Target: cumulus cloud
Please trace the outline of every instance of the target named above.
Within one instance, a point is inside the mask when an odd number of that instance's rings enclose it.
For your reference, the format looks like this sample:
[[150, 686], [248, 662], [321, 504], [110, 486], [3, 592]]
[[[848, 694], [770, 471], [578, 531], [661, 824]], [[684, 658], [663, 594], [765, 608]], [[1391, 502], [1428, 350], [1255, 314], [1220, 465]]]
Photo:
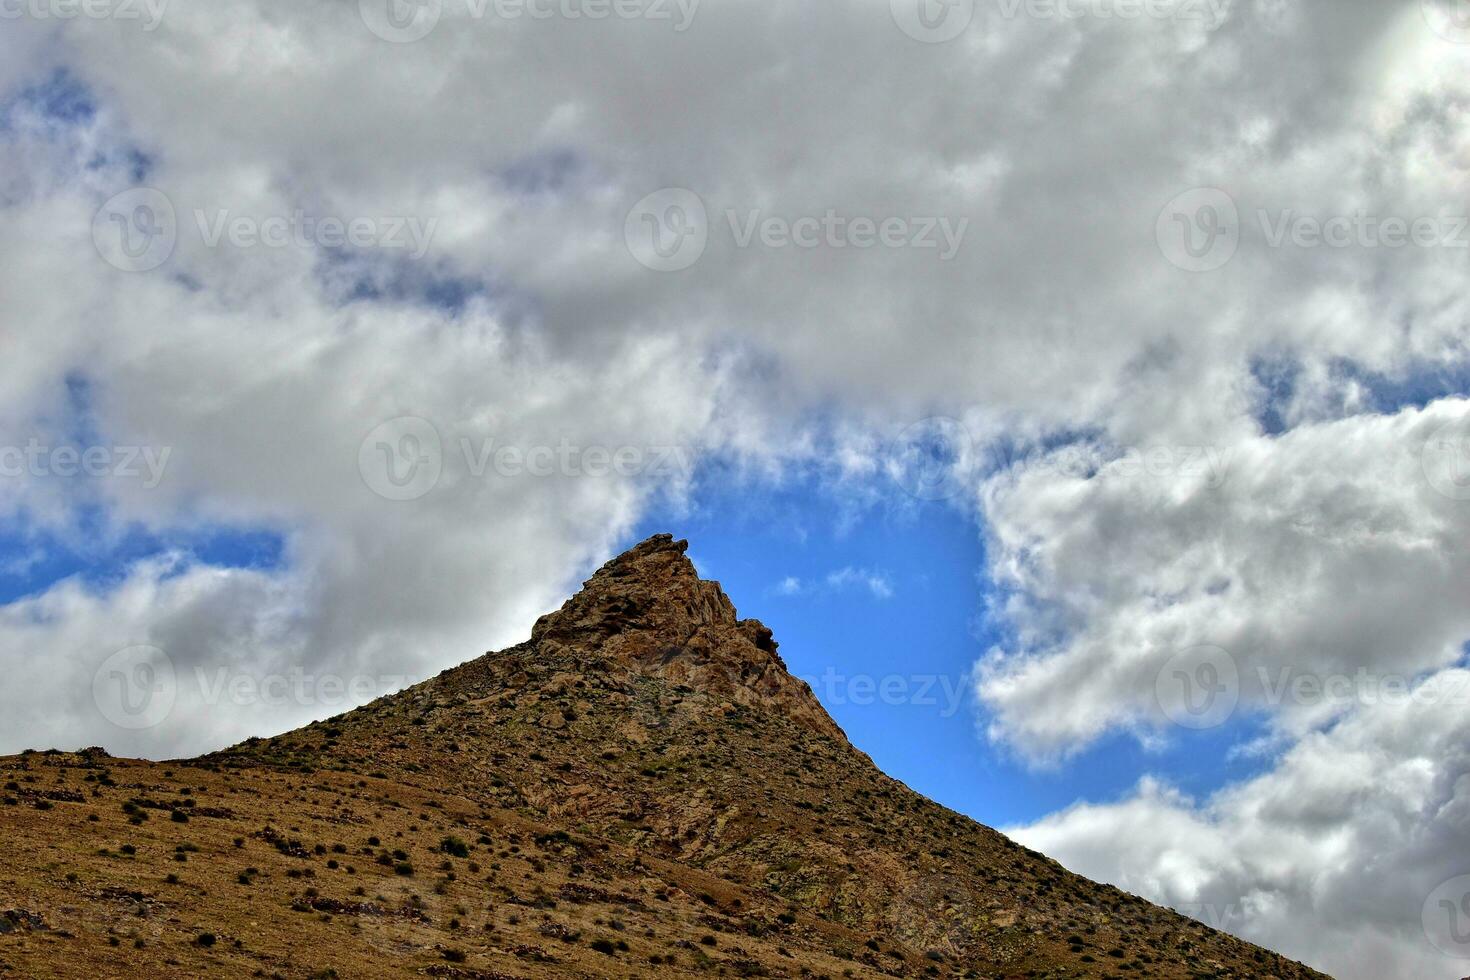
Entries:
[[996, 649], [982, 665], [978, 690], [993, 712], [991, 735], [1043, 756], [1082, 748], [1110, 729], [1127, 728], [1146, 736], [1174, 724], [1159, 696], [1171, 663], [1184, 651], [1207, 646], [1234, 680], [1230, 694], [1242, 713], [1254, 712], [1295, 735], [1322, 725], [1354, 698], [1290, 698], [1297, 672], [1310, 677], [1409, 681], [1458, 661], [1470, 630], [1470, 614], [1457, 583], [1470, 569], [1470, 509], [1457, 481], [1470, 424], [1470, 402], [1448, 398], [1424, 408], [1302, 425], [1278, 437], [1258, 435], [1214, 449], [1224, 465], [1212, 469], [1205, 446], [1154, 446], [1137, 453], [1096, 445], [1085, 469], [1056, 464], [1059, 452], [1028, 461], [990, 480], [984, 493], [995, 578], [1011, 597], [1005, 609], [1018, 638], [1014, 647]]
[[1411, 698], [1361, 705], [1332, 729], [1302, 738], [1264, 775], [1226, 788], [1203, 801], [1146, 778], [1128, 799], [1106, 804], [1080, 804], [1028, 826], [1008, 829], [1010, 836], [1054, 856], [1073, 869], [1184, 910], [1212, 924], [1307, 961], [1339, 977], [1462, 977], [1466, 945], [1439, 934], [1432, 919], [1441, 913], [1431, 900], [1440, 884], [1470, 871], [1470, 754], [1470, 673], [1456, 669], [1437, 673], [1414, 688]]
[[1199, 446], [1122, 447], [1093, 443], [1032, 457], [993, 477], [983, 490], [994, 576], [1008, 597], [1003, 609], [1015, 640], [981, 660], [976, 683], [993, 740], [1051, 764], [1112, 731], [1131, 731], [1146, 746], [1189, 739], [1197, 730], [1253, 720], [1267, 733], [1234, 751], [1264, 756], [1265, 773], [1196, 802], [1150, 776], [1121, 802], [1083, 803], [1010, 833], [1084, 874], [1107, 880], [1343, 976], [1459, 977], [1465, 971], [1426, 935], [1425, 907], [1437, 885], [1466, 871], [1466, 708], [1470, 706], [1470, 675], [1460, 669], [1470, 625], [1461, 589], [1470, 523], [1470, 402], [1445, 398], [1423, 407], [1302, 424], [1276, 437], [1258, 434], [1216, 448], [1228, 466], [1212, 469]]
[[[0, 668], [25, 679], [0, 695], [0, 752], [43, 741], [100, 742], [147, 755], [190, 752], [329, 712], [298, 699], [195, 697], [197, 667], [240, 665], [251, 678], [420, 675], [518, 638], [659, 499], [682, 500], [716, 457], [736, 479], [777, 480], [790, 465], [816, 467], [854, 507], [941, 496], [974, 510], [990, 542], [996, 621], [1012, 632], [979, 673], [992, 737], [1030, 757], [1056, 759], [1114, 729], [1170, 738], [1157, 678], [1181, 646], [1220, 648], [1237, 667], [1236, 711], [1263, 720], [1283, 760], [1263, 779], [1197, 804], [1149, 783], [1133, 801], [1058, 816], [1055, 848], [1079, 861], [1109, 822], [1137, 813], [1161, 832], [1090, 866], [1109, 877], [1148, 867], [1156, 896], [1217, 894], [1306, 935], [1337, 914], [1376, 943], [1343, 976], [1420, 956], [1398, 899], [1422, 887], [1417, 868], [1458, 855], [1450, 743], [1416, 721], [1347, 701], [1275, 696], [1283, 671], [1421, 678], [1453, 668], [1469, 629], [1454, 586], [1464, 571], [1462, 402], [1416, 391], [1420, 380], [1463, 372], [1469, 302], [1456, 220], [1466, 197], [1470, 45], [1416, 3], [1348, 0], [1171, 5], [1161, 17], [1052, 16], [1049, 5], [977, 4], [973, 21], [944, 45], [914, 39], [887, 2], [836, 8], [782, 0], [698, 5], [688, 22], [477, 17], [455, 1], [422, 40], [397, 44], [373, 35], [357, 3], [169, 5], [155, 31], [117, 20], [9, 20], [0, 42], [0, 204], [7, 227], [1, 271], [0, 445], [170, 449], [164, 479], [78, 478], [56, 454], [5, 479], [0, 520], [73, 545], [106, 548], [134, 527], [167, 537], [225, 528], [264, 529], [286, 542], [280, 567], [232, 570], [170, 552], [99, 584], [72, 578], [0, 609]], [[1287, 818], [1244, 800], [1254, 791], [1302, 802], [1339, 791], [1302, 757], [1327, 758], [1333, 744], [1373, 778], [1420, 773], [1413, 820], [1382, 799], [1342, 833], [1409, 861], [1368, 902], [1299, 891], [1341, 873], [1342, 855], [1317, 839], [1292, 860], [1248, 859], [1252, 825], [1329, 827], [1342, 808]], [[142, 183], [161, 191], [177, 217], [172, 252], [153, 272], [124, 272], [102, 261], [92, 231], [99, 206]], [[170, 719], [149, 729], [120, 728], [97, 707], [96, 677], [160, 678], [158, 657], [107, 658], [136, 647], [163, 649], [181, 682]], [[912, 482], [914, 459], [890, 455], [916, 418], [953, 416], [964, 479]], [[679, 272], [640, 265], [639, 218], [676, 216], [704, 250]], [[347, 247], [321, 239], [326, 220], [368, 221], [368, 240]], [[268, 246], [261, 233], [300, 214], [316, 231]], [[388, 228], [416, 223], [423, 252], [382, 247]], [[633, 212], [640, 199], [682, 187], [679, 211]], [[1428, 229], [1422, 243], [1385, 242], [1392, 221]], [[881, 597], [882, 577], [855, 569], [841, 581]], [[1186, 860], [1178, 843], [1197, 832], [1213, 849]]]
[[[4, 359], [0, 420], [7, 490], [0, 513], [34, 533], [44, 531], [77, 548], [140, 529], [167, 537], [235, 528], [275, 532], [286, 538], [286, 568], [250, 573], [145, 563], [95, 590], [71, 580], [8, 610], [15, 632], [0, 658], [7, 673], [29, 681], [4, 687], [5, 747], [96, 742], [154, 756], [218, 747], [254, 728], [270, 730], [339, 710], [350, 702], [219, 702], [208, 713], [180, 708], [146, 730], [119, 729], [94, 702], [86, 666], [134, 644], [156, 644], [179, 668], [236, 666], [258, 680], [296, 669], [313, 676], [420, 676], [514, 640], [625, 533], [650, 499], [683, 495], [704, 446], [723, 442], [721, 414], [740, 402], [732, 372], [717, 354], [690, 350], [668, 336], [632, 334], [587, 350], [556, 351], [519, 328], [501, 304], [481, 297], [455, 310], [413, 295], [379, 295], [344, 303], [320, 273], [327, 256], [314, 247], [181, 249], [175, 265], [156, 274], [119, 271], [102, 262], [92, 242], [92, 215], [136, 164], [115, 108], [60, 117], [44, 103], [57, 92], [89, 100], [73, 79], [49, 76], [11, 106], [15, 190], [7, 216], [29, 248], [0, 269], [15, 357]], [[417, 462], [399, 454], [404, 436], [422, 436], [435, 478], [401, 497], [389, 474]], [[64, 453], [107, 452], [107, 466], [88, 474]], [[252, 183], [203, 173], [198, 179], [250, 195]], [[122, 472], [129, 456], [167, 461], [158, 471]], [[289, 213], [290, 197], [263, 192], [266, 212]], [[241, 627], [227, 649], [215, 635], [224, 626]], [[37, 703], [67, 706], [32, 723]], [[126, 595], [158, 597], [120, 606]]]

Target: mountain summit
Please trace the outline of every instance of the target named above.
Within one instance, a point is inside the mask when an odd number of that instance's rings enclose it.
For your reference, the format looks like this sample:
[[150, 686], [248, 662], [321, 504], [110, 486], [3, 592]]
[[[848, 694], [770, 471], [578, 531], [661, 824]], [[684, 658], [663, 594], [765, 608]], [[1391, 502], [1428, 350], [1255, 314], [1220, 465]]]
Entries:
[[501, 980], [565, 977], [1011, 977], [1304, 978], [1320, 974], [1175, 913], [1075, 875], [990, 829], [924, 799], [882, 773], [845, 738], [806, 685], [788, 672], [769, 628], [739, 615], [717, 583], [699, 579], [681, 541], [659, 534], [601, 567], [574, 598], [536, 623], [530, 639], [334, 719], [193, 760], [164, 764], [115, 759], [99, 749], [0, 758], [6, 786], [0, 878], [0, 972], [29, 976], [435, 977]]
[[718, 582], [702, 580], [685, 554], [689, 542], [659, 533], [603, 566], [560, 610], [542, 617], [533, 628], [531, 643], [551, 657], [578, 650], [593, 653], [599, 660], [627, 665], [639, 673], [742, 705], [776, 709], [824, 734], [843, 736], [807, 685], [789, 674], [771, 630], [755, 619], [741, 620]]

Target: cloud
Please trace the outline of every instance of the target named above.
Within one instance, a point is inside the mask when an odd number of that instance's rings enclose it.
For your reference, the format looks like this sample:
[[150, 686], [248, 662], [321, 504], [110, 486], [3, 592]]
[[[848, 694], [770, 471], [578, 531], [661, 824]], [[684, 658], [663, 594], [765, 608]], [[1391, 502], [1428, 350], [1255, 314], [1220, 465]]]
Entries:
[[996, 650], [982, 663], [977, 690], [992, 712], [991, 735], [1043, 757], [1082, 748], [1113, 728], [1149, 735], [1173, 724], [1159, 698], [1162, 673], [1180, 652], [1207, 645], [1235, 677], [1240, 714], [1256, 713], [1295, 736], [1327, 723], [1348, 700], [1284, 698], [1296, 671], [1317, 678], [1396, 678], [1406, 682], [1457, 662], [1470, 631], [1470, 614], [1455, 583], [1470, 570], [1470, 511], [1459, 483], [1470, 429], [1470, 402], [1447, 398], [1420, 409], [1301, 425], [1280, 437], [1251, 436], [1219, 448], [1229, 469], [1212, 471], [1201, 446], [1159, 447], [1131, 455], [1101, 445], [1087, 471], [1054, 463], [1058, 453], [1030, 461], [994, 478], [984, 490], [993, 575], [1010, 597], [1005, 609], [1016, 643]]
[[828, 573], [825, 577], [814, 582], [805, 580], [795, 576], [788, 576], [780, 581], [772, 590], [773, 594], [786, 597], [823, 594], [828, 595], [853, 591], [862, 591], [879, 600], [890, 599], [895, 593], [887, 574], [848, 565]]
[[1465, 855], [1470, 841], [1470, 715], [1466, 711], [1470, 673], [1448, 669], [1425, 680], [1412, 701], [1358, 706], [1334, 728], [1302, 738], [1266, 773], [1196, 802], [1154, 779], [1145, 779], [1127, 799], [1107, 804], [1080, 804], [1030, 825], [1006, 830], [1012, 837], [1059, 859], [1073, 870], [1185, 910], [1207, 922], [1306, 961], [1337, 976], [1454, 978], [1463, 974], [1464, 945], [1435, 948], [1425, 930], [1426, 907], [1440, 884], [1470, 871]]
[[882, 573], [846, 566], [827, 574], [826, 583], [830, 589], [841, 590], [856, 588], [865, 590], [878, 599], [887, 599], [893, 596], [893, 589], [887, 577]]
[[783, 596], [793, 596], [801, 594], [803, 587], [801, 580], [793, 576], [788, 576], [781, 581], [774, 589], [775, 594]]
[[[203, 250], [171, 274], [122, 273], [101, 261], [91, 242], [92, 214], [130, 167], [126, 153], [99, 154], [98, 146], [126, 146], [109, 109], [89, 120], [23, 124], [3, 144], [27, 187], [6, 215], [30, 248], [0, 269], [9, 334], [26, 338], [1, 365], [0, 445], [22, 452], [33, 443], [47, 452], [7, 475], [0, 520], [67, 540], [119, 536], [129, 527], [185, 539], [222, 528], [279, 530], [289, 541], [286, 569], [255, 574], [143, 562], [93, 591], [65, 581], [35, 599], [9, 607], [0, 668], [28, 680], [4, 688], [0, 751], [16, 751], [46, 737], [66, 745], [98, 743], [152, 756], [204, 751], [253, 731], [281, 729], [339, 706], [223, 702], [207, 713], [180, 708], [147, 731], [120, 730], [93, 702], [90, 672], [110, 654], [135, 644], [156, 644], [183, 668], [241, 664], [256, 677], [288, 673], [420, 677], [516, 639], [627, 532], [651, 500], [684, 495], [691, 479], [690, 461], [718, 436], [734, 375], [714, 357], [658, 335], [629, 335], [594, 352], [556, 352], [517, 331], [506, 312], [485, 301], [455, 311], [407, 298], [340, 303], [321, 283], [316, 249]], [[437, 478], [414, 500], [393, 499], [387, 472], [413, 463], [393, 433], [404, 417], [424, 420], [433, 436]], [[133, 448], [169, 457], [161, 482], [130, 477], [113, 468], [96, 479], [61, 463], [60, 449], [82, 452], [96, 446], [116, 458]], [[251, 181], [220, 180], [249, 200]], [[215, 635], [226, 625], [240, 628], [231, 646]], [[36, 703], [61, 706], [34, 719]]]
[[[180, 669], [242, 662], [258, 674], [424, 674], [517, 638], [660, 500], [682, 501], [707, 478], [779, 484], [795, 466], [819, 471], [844, 507], [915, 507], [935, 486], [908, 482], [891, 449], [916, 419], [954, 417], [966, 479], [937, 484], [983, 523], [1005, 641], [980, 674], [994, 739], [1031, 757], [1056, 759], [1114, 729], [1168, 738], [1157, 677], [1182, 644], [1213, 644], [1237, 662], [1239, 711], [1266, 721], [1273, 744], [1299, 753], [1358, 718], [1360, 703], [1273, 696], [1282, 672], [1423, 676], [1452, 666], [1468, 631], [1453, 586], [1464, 574], [1465, 505], [1427, 480], [1423, 447], [1465, 404], [1378, 404], [1373, 391], [1463, 369], [1470, 304], [1453, 224], [1466, 199], [1470, 47], [1435, 31], [1418, 4], [1368, 0], [1240, 1], [1206, 17], [1054, 17], [978, 4], [973, 23], [944, 45], [914, 40], [881, 1], [834, 8], [785, 0], [701, 5], [683, 32], [666, 22], [476, 19], [456, 3], [421, 41], [394, 44], [372, 34], [355, 3], [171, 5], [153, 32], [123, 22], [10, 20], [0, 42], [0, 207], [8, 230], [0, 263], [0, 444], [171, 449], [163, 482], [62, 477], [56, 464], [6, 480], [0, 521], [69, 540], [117, 540], [130, 525], [168, 536], [263, 528], [289, 542], [281, 569], [246, 571], [154, 558], [92, 588], [70, 580], [0, 611], [0, 668], [25, 679], [0, 700], [0, 752], [48, 737], [162, 755], [211, 748], [248, 730], [289, 727], [314, 706], [180, 702], [169, 721], [139, 733], [108, 722], [89, 692], [107, 658], [138, 645], [162, 648]], [[154, 272], [125, 273], [101, 260], [92, 227], [103, 203], [143, 182], [165, 194], [177, 217], [172, 253]], [[198, 227], [224, 212], [258, 230], [295, 216], [434, 228], [422, 257], [366, 244], [212, 242]], [[667, 187], [693, 191], [705, 215], [698, 260], [679, 273], [645, 268], [627, 238], [635, 203]], [[1216, 801], [1196, 805], [1158, 792], [1140, 797], [1162, 823], [1224, 822]], [[1359, 216], [1437, 229], [1431, 245], [1363, 244]], [[739, 236], [753, 214], [772, 229], [818, 228], [815, 248], [779, 235]], [[1276, 866], [1248, 862], [1234, 891], [1272, 893]], [[950, 259], [921, 240], [943, 221], [966, 230]], [[1364, 724], [1366, 764], [1387, 777], [1397, 756], [1366, 751], [1393, 732]], [[1365, 905], [1383, 942], [1412, 944], [1381, 905]], [[1312, 847], [1291, 867], [1331, 875], [1339, 856]], [[856, 568], [839, 583], [881, 598], [883, 577]], [[1329, 902], [1283, 922], [1307, 932], [1340, 910]], [[1301, 243], [1312, 229], [1350, 231], [1350, 247]], [[1419, 843], [1449, 863], [1464, 843], [1444, 834]], [[1234, 209], [1239, 227], [1215, 239], [1208, 219]], [[86, 94], [89, 113], [56, 101], [57, 86]], [[1170, 211], [1208, 188], [1214, 210]], [[822, 231], [830, 210], [844, 224], [839, 248]], [[1454, 474], [1454, 429], [1435, 472]], [[1287, 768], [1281, 785], [1312, 787], [1308, 772]], [[853, 239], [859, 218], [876, 228], [865, 247]], [[1369, 954], [1342, 974], [1374, 976]], [[1420, 882], [1383, 868], [1400, 891]], [[1218, 878], [1213, 857], [1189, 874]]]

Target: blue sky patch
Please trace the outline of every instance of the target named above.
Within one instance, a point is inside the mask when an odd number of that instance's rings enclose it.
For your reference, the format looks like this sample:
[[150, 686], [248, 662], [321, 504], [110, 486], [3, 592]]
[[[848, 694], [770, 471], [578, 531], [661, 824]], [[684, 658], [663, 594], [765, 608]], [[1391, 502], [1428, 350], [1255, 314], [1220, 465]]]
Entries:
[[642, 521], [627, 543], [664, 530], [691, 540], [689, 555], [704, 577], [718, 579], [743, 616], [758, 618], [772, 629], [791, 672], [807, 680], [849, 738], [885, 771], [926, 795], [993, 826], [1032, 821], [1080, 800], [1100, 802], [1127, 796], [1142, 775], [1153, 773], [1199, 797], [1263, 769], [1266, 759], [1231, 756], [1231, 748], [1260, 734], [1250, 718], [1212, 732], [1185, 732], [1161, 750], [1144, 748], [1131, 733], [1110, 734], [1078, 756], [1053, 768], [1035, 768], [985, 739], [983, 707], [976, 702], [969, 679], [975, 662], [1006, 637], [1005, 626], [986, 611], [995, 593], [985, 573], [985, 548], [973, 517], [938, 502], [911, 509], [868, 507], [855, 518], [837, 516], [848, 506], [806, 479], [781, 486], [710, 483], [686, 514], [671, 508]]
[[60, 68], [44, 81], [26, 87], [4, 107], [5, 116], [14, 110], [29, 111], [59, 124], [76, 125], [90, 123], [97, 115], [97, 103], [90, 89], [65, 68]]
[[169, 574], [178, 575], [195, 565], [275, 571], [286, 564], [287, 537], [273, 530], [214, 527], [159, 533], [134, 527], [111, 533], [104, 529], [106, 519], [93, 509], [78, 515], [76, 531], [63, 536], [52, 533], [24, 531], [24, 523], [0, 527], [0, 604], [40, 594], [62, 580], [75, 577], [100, 590], [122, 579], [137, 562], [175, 552], [185, 559]]
[[1338, 361], [1333, 366], [1333, 376], [1344, 384], [1354, 382], [1363, 386], [1369, 393], [1371, 410], [1391, 414], [1406, 408], [1421, 408], [1442, 397], [1470, 395], [1470, 360], [1462, 360], [1454, 364], [1432, 367], [1421, 364], [1401, 375], [1389, 375], [1368, 371], [1349, 361]]

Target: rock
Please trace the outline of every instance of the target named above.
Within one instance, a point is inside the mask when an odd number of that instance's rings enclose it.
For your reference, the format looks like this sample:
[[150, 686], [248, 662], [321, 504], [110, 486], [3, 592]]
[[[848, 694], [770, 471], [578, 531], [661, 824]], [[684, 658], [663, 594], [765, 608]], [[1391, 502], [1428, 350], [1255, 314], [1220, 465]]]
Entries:
[[[806, 684], [789, 674], [770, 629], [754, 619], [739, 619], [734, 605], [717, 582], [702, 580], [685, 554], [688, 543], [665, 534], [652, 537], [604, 565], [557, 611], [541, 617], [533, 628], [531, 646], [580, 651], [590, 670], [609, 662], [627, 668], [630, 674], [650, 676], [715, 697], [727, 716], [737, 704], [769, 706], [821, 733], [843, 736]], [[561, 672], [552, 678], [552, 688], [574, 685], [585, 673]]]
[[17, 932], [50, 931], [48, 926], [40, 914], [24, 909], [8, 909], [0, 911], [0, 934], [9, 934]]

